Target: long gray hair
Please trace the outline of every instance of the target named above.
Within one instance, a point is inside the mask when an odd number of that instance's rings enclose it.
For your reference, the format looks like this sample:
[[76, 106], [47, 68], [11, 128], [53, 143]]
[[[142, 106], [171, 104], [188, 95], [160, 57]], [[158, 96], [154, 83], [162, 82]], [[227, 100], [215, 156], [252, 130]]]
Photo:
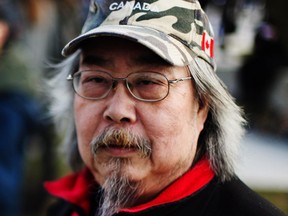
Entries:
[[[245, 119], [242, 116], [242, 110], [235, 104], [234, 100], [224, 85], [213, 70], [210, 65], [200, 58], [195, 58], [193, 62], [188, 66], [194, 81], [196, 92], [200, 104], [205, 104], [209, 106], [209, 113], [203, 130], [200, 135], [194, 164], [205, 155], [207, 155], [212, 168], [222, 181], [231, 179], [234, 175], [234, 167], [237, 157], [239, 142], [244, 132]], [[79, 51], [69, 57], [56, 67], [55, 76], [49, 81], [51, 101], [51, 112], [54, 117], [56, 124], [61, 132], [65, 137], [63, 140], [64, 144], [63, 146], [65, 154], [68, 154], [68, 161], [71, 167], [76, 170], [82, 167], [83, 163], [80, 157], [77, 144], [77, 137], [75, 127], [73, 109], [73, 102], [74, 94], [71, 83], [65, 81], [68, 74], [75, 72], [78, 68], [80, 53]]]

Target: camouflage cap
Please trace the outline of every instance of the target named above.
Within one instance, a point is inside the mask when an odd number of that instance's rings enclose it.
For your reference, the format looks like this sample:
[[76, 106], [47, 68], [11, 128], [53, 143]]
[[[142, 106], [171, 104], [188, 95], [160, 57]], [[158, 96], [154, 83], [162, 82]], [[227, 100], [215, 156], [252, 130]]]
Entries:
[[202, 58], [206, 61], [215, 69], [214, 56], [213, 50], [214, 46], [213, 31], [210, 23], [204, 11], [202, 10], [198, 0], [105, 0], [91, 0], [88, 17], [83, 27], [81, 35], [69, 42], [62, 51], [63, 56], [68, 56], [80, 48], [82, 42], [89, 38], [103, 36], [114, 36], [129, 39], [137, 42], [152, 50], [161, 57], [173, 65], [182, 66], [188, 65], [195, 56]]

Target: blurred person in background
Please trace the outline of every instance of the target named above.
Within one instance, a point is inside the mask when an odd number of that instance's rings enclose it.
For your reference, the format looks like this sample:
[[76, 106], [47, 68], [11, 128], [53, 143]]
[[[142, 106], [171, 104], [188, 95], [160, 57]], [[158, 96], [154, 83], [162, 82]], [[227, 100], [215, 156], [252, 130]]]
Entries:
[[[21, 194], [23, 179], [24, 145], [28, 136], [31, 132], [32, 128], [36, 126], [34, 116], [38, 111], [37, 104], [31, 101], [29, 97], [17, 89], [5, 89], [1, 85], [0, 94], [0, 173], [0, 215], [7, 216], [20, 215], [21, 209], [20, 203], [21, 199]], [[17, 37], [19, 32], [18, 25], [19, 15], [15, 6], [7, 2], [0, 2], [0, 64], [2, 64], [3, 57], [9, 46]], [[0, 74], [0, 78], [3, 83], [3, 72], [1, 69]]]
[[197, 0], [183, 1], [179, 0], [113, 1], [92, 0], [89, 9], [89, 15], [83, 27], [81, 35], [68, 43], [61, 52], [68, 58], [57, 67], [56, 75], [50, 82], [49, 92], [53, 98], [51, 111], [55, 116], [58, 126], [65, 128], [65, 151], [75, 172], [58, 180], [45, 183], [46, 190], [58, 200], [48, 209], [48, 215], [55, 216], [90, 215], [108, 216], [117, 215], [231, 215], [235, 216], [284, 215], [278, 209], [251, 190], [239, 179], [234, 171], [234, 166], [237, 155], [238, 144], [243, 134], [245, 121], [242, 112], [215, 73], [213, 30], [207, 17]]
[[[282, 0], [258, 0], [258, 2], [262, 2], [264, 6], [264, 12], [263, 17], [256, 30], [253, 49], [250, 55], [245, 58], [243, 64], [240, 68], [238, 73], [239, 91], [238, 100], [245, 108], [250, 120], [252, 128], [267, 132], [276, 135], [284, 137], [288, 135], [288, 103], [283, 102], [287, 100], [287, 95], [278, 93], [282, 91], [287, 91], [288, 87], [288, 83], [281, 85], [282, 81], [288, 79], [288, 15], [287, 11], [288, 5], [288, 1]], [[275, 92], [277, 88], [282, 88], [279, 92]], [[283, 104], [281, 106], [277, 104]]]
[[[34, 96], [33, 91], [37, 87], [30, 83], [28, 72], [30, 62], [26, 61], [25, 57], [29, 52], [22, 47], [23, 40], [23, 36], [28, 25], [24, 10], [28, 5], [23, 6], [20, 1], [2, 0], [0, 3], [0, 216], [11, 216], [24, 215], [24, 205], [34, 201], [32, 196], [25, 190], [24, 185], [25, 173], [26, 169], [35, 176], [39, 176], [36, 170], [26, 163], [27, 152], [33, 150], [27, 146], [32, 143], [35, 138], [38, 136], [37, 147], [45, 150], [45, 156], [43, 153], [43, 161], [40, 161], [39, 165], [45, 172], [42, 179], [38, 179], [39, 183], [47, 179], [47, 177], [52, 171], [49, 163], [43, 164], [45, 157], [50, 155], [47, 146], [51, 145], [51, 124], [45, 118], [45, 113], [41, 104]], [[35, 182], [28, 182], [27, 185], [37, 188]], [[37, 204], [41, 205], [41, 197], [37, 197]], [[18, 57], [23, 55], [23, 60]], [[39, 71], [32, 71], [36, 74]], [[34, 210], [37, 209], [34, 204]], [[28, 179], [32, 179], [30, 175]]]

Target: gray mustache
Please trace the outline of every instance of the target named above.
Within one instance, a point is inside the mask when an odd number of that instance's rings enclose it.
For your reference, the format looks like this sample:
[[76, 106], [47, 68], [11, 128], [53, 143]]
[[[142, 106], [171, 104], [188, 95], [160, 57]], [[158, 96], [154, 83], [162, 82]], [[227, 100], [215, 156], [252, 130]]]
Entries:
[[142, 158], [151, 157], [152, 149], [150, 140], [144, 137], [137, 135], [126, 129], [120, 129], [106, 128], [102, 133], [94, 138], [90, 144], [91, 150], [92, 153], [96, 156], [99, 150], [99, 149], [108, 148], [113, 148], [113, 147], [130, 149], [137, 150], [139, 153]]

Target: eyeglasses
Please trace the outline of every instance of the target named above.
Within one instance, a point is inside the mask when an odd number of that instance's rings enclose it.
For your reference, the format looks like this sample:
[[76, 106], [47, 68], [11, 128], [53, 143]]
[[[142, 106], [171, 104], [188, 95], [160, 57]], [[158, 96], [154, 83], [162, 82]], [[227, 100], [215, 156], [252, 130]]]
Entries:
[[104, 98], [108, 95], [110, 91], [116, 87], [119, 81], [125, 81], [126, 86], [129, 91], [133, 97], [141, 101], [150, 102], [155, 102], [163, 100], [169, 94], [170, 84], [175, 84], [181, 81], [193, 79], [189, 77], [180, 78], [172, 80], [168, 80], [166, 76], [160, 73], [156, 72], [144, 71], [131, 73], [127, 76], [122, 78], [116, 78], [112, 76], [108, 73], [100, 70], [86, 70], [77, 72], [72, 75], [68, 75], [67, 80], [73, 81], [73, 87], [75, 92], [80, 96], [87, 99], [92, 100], [99, 100]]

